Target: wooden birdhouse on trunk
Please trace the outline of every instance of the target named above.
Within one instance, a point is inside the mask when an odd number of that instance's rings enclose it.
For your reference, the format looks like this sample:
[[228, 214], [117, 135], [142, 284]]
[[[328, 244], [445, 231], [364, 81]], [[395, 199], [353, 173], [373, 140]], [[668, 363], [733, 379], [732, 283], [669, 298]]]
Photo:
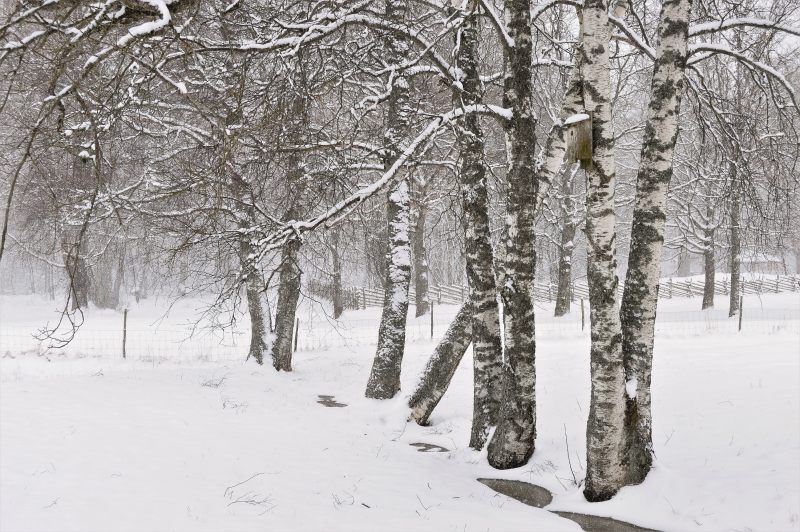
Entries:
[[566, 129], [566, 159], [568, 163], [580, 162], [582, 168], [586, 169], [591, 166], [593, 148], [592, 125], [591, 115], [582, 113], [570, 116], [563, 122]]

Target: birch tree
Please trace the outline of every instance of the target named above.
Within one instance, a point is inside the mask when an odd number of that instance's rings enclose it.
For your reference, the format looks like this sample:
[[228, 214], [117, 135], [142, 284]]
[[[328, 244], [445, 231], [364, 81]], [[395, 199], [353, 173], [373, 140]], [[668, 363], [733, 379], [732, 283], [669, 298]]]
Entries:
[[[502, 358], [499, 317], [489, 216], [489, 201], [484, 153], [484, 136], [476, 115], [468, 115], [455, 124], [461, 162], [459, 174], [464, 221], [466, 272], [472, 316], [473, 376], [473, 417], [470, 446], [480, 450], [486, 441], [490, 427], [497, 424], [502, 392]], [[474, 105], [482, 102], [482, 89], [479, 72], [478, 55], [479, 48], [477, 3], [473, 2], [456, 37], [457, 46], [456, 67], [460, 69], [462, 77], [454, 98], [456, 107]]]
[[[390, 188], [387, 198], [388, 246], [386, 257], [387, 268], [382, 316], [379, 330], [378, 345], [366, 390], [366, 397], [376, 399], [390, 399], [400, 390], [400, 373], [405, 344], [406, 320], [409, 302], [408, 297], [411, 273], [410, 236], [410, 194], [408, 178], [403, 178]], [[389, 79], [390, 94], [388, 100], [383, 160], [385, 169], [390, 169], [398, 159], [401, 144], [409, 129], [412, 111], [409, 104], [410, 96], [409, 80], [399, 66], [408, 56], [409, 44], [401, 33], [388, 32], [385, 41], [387, 63], [393, 66]], [[393, 23], [403, 25], [409, 8], [404, 1], [397, 2], [386, 0], [386, 18]]]
[[532, 70], [533, 60], [531, 5], [530, 0], [510, 0], [505, 3], [505, 16], [508, 39], [505, 52], [505, 71], [503, 83], [503, 105], [513, 111], [505, 127], [508, 155], [506, 214], [504, 239], [503, 282], [500, 288], [500, 296], [503, 304], [505, 369], [503, 383], [503, 408], [498, 426], [489, 444], [488, 457], [491, 466], [502, 469], [517, 467], [526, 463], [533, 453], [536, 427], [535, 408], [535, 383], [534, 280], [535, 270], [534, 231], [536, 202], [539, 185], [535, 172], [536, 138], [536, 120], [532, 103]]
[[599, 501], [611, 498], [623, 484], [625, 477], [623, 465], [623, 423], [625, 400], [621, 328], [617, 300], [615, 186], [615, 138], [612, 118], [609, 50], [610, 42], [610, 27], [608, 19], [608, 3], [604, 0], [588, 0], [581, 9], [581, 61], [584, 107], [592, 122], [593, 147], [591, 164], [586, 170], [587, 189], [586, 200], [586, 234], [588, 250], [588, 273], [591, 333], [590, 369], [591, 373], [591, 396], [587, 430], [587, 470], [584, 493], [588, 501]]
[[636, 184], [636, 195], [626, 282], [621, 306], [622, 340], [627, 394], [625, 421], [625, 437], [626, 483], [641, 483], [652, 466], [652, 423], [650, 390], [656, 311], [666, 216], [667, 193], [673, 172], [673, 155], [677, 139], [681, 101], [684, 89], [684, 71], [687, 59], [688, 33], [692, 0], [665, 0], [662, 5], [658, 29], [658, 43], [653, 71], [649, 105]]

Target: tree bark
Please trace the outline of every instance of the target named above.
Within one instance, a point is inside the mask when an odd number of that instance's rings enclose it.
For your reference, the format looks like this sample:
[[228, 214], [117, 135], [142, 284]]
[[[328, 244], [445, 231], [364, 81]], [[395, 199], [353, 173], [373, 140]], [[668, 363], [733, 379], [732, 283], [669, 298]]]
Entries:
[[344, 310], [344, 306], [342, 282], [341, 262], [340, 249], [340, 228], [334, 228], [331, 234], [331, 241], [332, 273], [332, 290], [333, 318], [338, 319], [342, 314]]
[[69, 296], [71, 300], [71, 310], [88, 308], [89, 296], [91, 288], [91, 278], [88, 266], [84, 257], [86, 246], [84, 241], [86, 237], [82, 232], [70, 228], [64, 231], [61, 244], [64, 257], [65, 269], [67, 276]]
[[[497, 424], [502, 397], [502, 352], [494, 261], [489, 220], [489, 200], [484, 159], [484, 136], [476, 115], [468, 115], [458, 122], [456, 132], [460, 153], [459, 177], [461, 190], [465, 239], [466, 274], [472, 311], [471, 324], [473, 352], [473, 417], [470, 446], [480, 450], [485, 444], [491, 427]], [[454, 95], [455, 106], [469, 106], [482, 102], [482, 90], [478, 68], [478, 38], [477, 15], [472, 11], [466, 17], [457, 37], [457, 65], [462, 73], [461, 90]]]
[[581, 12], [582, 24], [581, 58], [584, 87], [583, 93], [585, 110], [592, 118], [593, 152], [591, 163], [587, 169], [586, 226], [591, 335], [590, 365], [591, 383], [590, 409], [587, 426], [587, 470], [584, 495], [588, 501], [608, 500], [619, 490], [624, 481], [624, 470], [622, 462], [624, 403], [624, 381], [620, 318], [617, 304], [616, 243], [614, 134], [612, 118], [609, 49], [610, 29], [607, 12], [608, 6], [606, 0], [586, 0]]
[[741, 208], [739, 184], [737, 178], [737, 168], [735, 162], [730, 162], [731, 188], [729, 231], [730, 231], [730, 284], [729, 317], [736, 315], [740, 310], [739, 305], [741, 281], [741, 242], [740, 213]]
[[[410, 203], [408, 178], [404, 178], [391, 188], [387, 197], [388, 241], [387, 266], [383, 311], [379, 330], [378, 345], [365, 395], [369, 398], [390, 399], [400, 390], [400, 372], [405, 343], [405, 328], [409, 302], [408, 297], [411, 264], [409, 236], [410, 224]], [[388, 169], [400, 156], [400, 143], [408, 131], [411, 115], [409, 82], [404, 73], [395, 71], [392, 77], [391, 93], [388, 102], [387, 125], [384, 137], [384, 167]], [[407, 58], [408, 44], [401, 34], [392, 33], [385, 39], [387, 62], [396, 68]], [[388, 20], [400, 24], [404, 23], [408, 7], [404, 1], [386, 0], [386, 15]]]
[[429, 273], [426, 248], [425, 247], [425, 227], [427, 215], [426, 193], [427, 183], [422, 180], [418, 180], [415, 192], [415, 210], [413, 238], [413, 265], [415, 281], [415, 316], [419, 317], [428, 313], [430, 304], [429, 285]]
[[278, 300], [276, 309], [274, 339], [272, 346], [273, 367], [279, 371], [292, 371], [292, 363], [293, 347], [292, 342], [295, 323], [296, 310], [300, 294], [302, 273], [298, 262], [301, 243], [293, 239], [283, 246], [282, 251], [279, 277]]
[[117, 262], [117, 267], [114, 282], [113, 293], [115, 294], [116, 302], [115, 309], [120, 305], [120, 294], [123, 286], [125, 266], [125, 248], [121, 246], [119, 256]]
[[713, 208], [710, 204], [710, 199], [707, 199], [706, 218], [704, 221], [704, 238], [703, 242], [704, 248], [703, 254], [704, 262], [704, 288], [702, 306], [703, 310], [714, 307], [715, 283], [715, 271], [716, 267], [715, 260], [715, 247], [714, 242], [715, 234], [715, 230], [713, 226], [714, 213]]
[[252, 357], [259, 365], [263, 364], [264, 358], [269, 349], [268, 337], [270, 332], [266, 327], [261, 296], [263, 286], [258, 269], [254, 263], [252, 256], [254, 250], [247, 235], [241, 235], [240, 240], [240, 248], [239, 252], [251, 326], [251, 335], [248, 355], [248, 359]]
[[[279, 275], [278, 300], [276, 309], [274, 339], [272, 346], [273, 367], [279, 371], [292, 371], [293, 341], [297, 306], [300, 296], [302, 271], [299, 264], [301, 241], [295, 238], [288, 241], [282, 248]], [[287, 158], [287, 171], [286, 175], [289, 197], [289, 206], [284, 217], [285, 222], [299, 219], [304, 213], [305, 192], [307, 187], [307, 175], [299, 152], [291, 152]], [[308, 121], [307, 95], [302, 92], [306, 84], [302, 68], [298, 67], [298, 71], [295, 75], [295, 84], [299, 93], [290, 96], [291, 100], [289, 108], [290, 115], [286, 118], [290, 145], [300, 144]]]
[[572, 256], [574, 249], [574, 240], [577, 228], [574, 218], [574, 212], [575, 204], [573, 196], [574, 190], [574, 174], [566, 170], [562, 176], [561, 198], [561, 221], [562, 227], [558, 266], [558, 281], [554, 316], [559, 317], [569, 313], [572, 299]]
[[678, 262], [678, 266], [676, 274], [679, 277], [687, 277], [691, 275], [691, 256], [689, 252], [686, 247], [682, 247], [679, 253]]
[[654, 338], [661, 260], [663, 249], [667, 194], [673, 173], [673, 154], [678, 135], [681, 99], [684, 87], [684, 74], [687, 56], [688, 28], [691, 11], [691, 0], [667, 0], [662, 5], [658, 33], [659, 39], [653, 73], [650, 98], [637, 179], [637, 191], [633, 219], [628, 267], [621, 311], [626, 389], [625, 438], [626, 484], [637, 484], [642, 482], [651, 468], [653, 459], [651, 397], [651, 381]]
[[447, 390], [454, 374], [469, 345], [472, 331], [473, 313], [471, 306], [468, 301], [461, 308], [437, 346], [433, 355], [428, 362], [418, 385], [408, 403], [411, 410], [410, 419], [421, 425], [427, 425], [429, 417]]
[[97, 308], [106, 309], [117, 309], [120, 301], [120, 292], [124, 269], [123, 247], [113, 243], [107, 246], [104, 255], [97, 260], [91, 271], [92, 278], [89, 299]]
[[500, 290], [502, 300], [505, 337], [505, 361], [503, 387], [503, 407], [498, 425], [488, 446], [488, 461], [494, 468], [505, 469], [518, 467], [526, 463], [534, 451], [535, 429], [535, 366], [534, 285], [535, 263], [534, 228], [538, 183], [534, 158], [536, 145], [535, 131], [536, 121], [532, 105], [532, 73], [531, 0], [508, 0], [505, 5], [507, 30], [515, 45], [506, 49], [503, 100], [504, 107], [512, 109], [513, 115], [506, 125], [509, 166], [507, 174], [508, 190], [506, 209], [504, 280]]

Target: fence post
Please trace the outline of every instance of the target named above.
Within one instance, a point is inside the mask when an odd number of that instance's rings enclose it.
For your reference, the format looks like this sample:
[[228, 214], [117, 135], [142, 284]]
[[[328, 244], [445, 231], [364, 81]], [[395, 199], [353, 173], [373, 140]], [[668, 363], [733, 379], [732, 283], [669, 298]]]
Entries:
[[363, 286], [361, 289], [361, 294], [363, 306], [363, 310], [364, 308], [366, 311], [367, 305], [365, 292], [365, 288]]
[[670, 298], [670, 300], [673, 296], [673, 279], [671, 278], [669, 278], [668, 285], [668, 298]]
[[125, 308], [123, 314], [123, 326], [122, 349], [122, 355], [123, 359], [126, 359], [126, 348], [127, 326], [127, 318], [128, 310], [129, 309]]
[[723, 295], [728, 295], [728, 280], [729, 279], [725, 278], [723, 280]]
[[439, 286], [438, 291], [438, 297], [437, 304], [441, 304], [442, 296], [442, 290], [441, 286]]
[[584, 303], [584, 299], [582, 298], [580, 299], [581, 307], [581, 330], [583, 331], [585, 327], [585, 318]]
[[776, 294], [780, 292], [780, 276], [779, 273], [776, 277], [775, 290]]
[[299, 322], [300, 322], [299, 318], [296, 318], [294, 334], [294, 341], [293, 352], [297, 351], [298, 344], [299, 328]]
[[738, 326], [738, 330], [740, 333], [742, 326], [742, 313], [743, 299], [743, 295], [740, 295], [739, 306]]
[[432, 301], [430, 304], [430, 336], [432, 340], [434, 336], [434, 305]]

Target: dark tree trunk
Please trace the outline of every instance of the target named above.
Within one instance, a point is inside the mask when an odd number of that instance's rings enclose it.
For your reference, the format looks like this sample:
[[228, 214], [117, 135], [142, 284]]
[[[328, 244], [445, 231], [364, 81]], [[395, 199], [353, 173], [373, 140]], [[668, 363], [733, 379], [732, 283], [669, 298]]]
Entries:
[[115, 276], [114, 281], [113, 293], [115, 294], [116, 302], [115, 308], [119, 306], [120, 302], [120, 296], [124, 280], [125, 262], [125, 251], [122, 247], [117, 263], [117, 268]]
[[51, 301], [55, 300], [55, 284], [53, 272], [53, 267], [48, 265], [46, 268], [46, 280], [48, 296]]
[[561, 193], [563, 197], [561, 204], [561, 219], [562, 229], [559, 250], [557, 293], [554, 316], [559, 317], [569, 313], [572, 296], [572, 257], [574, 249], [574, 240], [577, 228], [574, 218], [574, 176], [570, 171], [563, 172]]
[[410, 419], [421, 425], [426, 425], [431, 414], [445, 393], [458, 366], [470, 343], [472, 318], [472, 309], [469, 303], [465, 303], [461, 308], [436, 348], [433, 355], [428, 362], [418, 385], [408, 403], [411, 410]]
[[[297, 307], [300, 296], [302, 271], [299, 264], [301, 243], [298, 239], [291, 239], [282, 247], [279, 274], [278, 298], [275, 316], [275, 327], [272, 348], [273, 367], [279, 371], [292, 371], [293, 339]], [[296, 220], [302, 213], [300, 206], [303, 204], [306, 179], [305, 170], [298, 154], [293, 152], [288, 159], [287, 180], [290, 186], [290, 206], [284, 217], [284, 221]], [[293, 114], [298, 119], [298, 123], [294, 124], [292, 134], [296, 135], [300, 133], [305, 122], [306, 107], [304, 98], [298, 95], [294, 97]]]
[[702, 305], [702, 309], [713, 308], [714, 304], [715, 286], [715, 271], [716, 267], [715, 260], [715, 244], [714, 246], [715, 231], [713, 224], [714, 213], [713, 208], [709, 205], [706, 209], [706, 216], [704, 232], [704, 250], [703, 254], [704, 262], [704, 288]]
[[505, 361], [503, 388], [503, 406], [500, 420], [488, 447], [488, 461], [493, 467], [503, 469], [518, 467], [526, 463], [534, 451], [536, 421], [535, 416], [535, 369], [534, 284], [535, 266], [534, 227], [538, 185], [535, 162], [536, 140], [535, 136], [536, 120], [532, 105], [532, 69], [531, 0], [508, 0], [505, 5], [505, 16], [508, 32], [516, 45], [506, 50], [503, 101], [504, 107], [512, 109], [513, 115], [506, 125], [509, 166], [507, 174], [508, 190], [506, 205], [504, 280], [500, 290], [502, 300], [505, 331]]
[[560, 247], [558, 269], [558, 280], [555, 309], [554, 315], [559, 318], [570, 312], [572, 296], [572, 256], [574, 248], [574, 239], [576, 231], [576, 226], [572, 224], [564, 227], [562, 231], [562, 238]]
[[124, 247], [112, 244], [106, 247], [106, 254], [97, 262], [92, 270], [92, 280], [90, 294], [90, 300], [96, 307], [106, 309], [118, 309], [120, 302], [120, 292], [124, 275]]
[[687, 249], [684, 246], [679, 253], [678, 264], [678, 268], [676, 274], [679, 277], [687, 277], [691, 275], [691, 256]]
[[281, 260], [279, 278], [278, 299], [275, 320], [274, 340], [272, 348], [273, 367], [279, 371], [291, 371], [293, 348], [292, 344], [296, 312], [300, 294], [302, 272], [298, 262], [301, 243], [297, 240], [292, 240], [283, 246]]
[[84, 256], [86, 248], [85, 236], [81, 231], [69, 229], [64, 232], [61, 245], [63, 253], [68, 285], [68, 289], [72, 310], [88, 308], [89, 296], [91, 289], [91, 275]]
[[344, 310], [344, 306], [342, 282], [341, 262], [340, 249], [340, 229], [336, 228], [331, 232], [331, 247], [330, 245], [332, 260], [332, 290], [333, 318], [338, 319], [342, 314]]
[[[386, 258], [387, 269], [383, 310], [379, 331], [378, 346], [365, 393], [366, 397], [376, 399], [390, 399], [400, 390], [400, 373], [405, 344], [405, 328], [409, 302], [408, 297], [410, 281], [411, 258], [409, 238], [410, 222], [410, 195], [408, 178], [404, 178], [393, 187], [387, 195], [388, 247]], [[387, 123], [384, 139], [384, 168], [390, 168], [400, 155], [400, 142], [407, 134], [411, 116], [409, 81], [402, 72], [393, 72], [391, 91], [388, 102]], [[387, 63], [397, 66], [407, 59], [409, 45], [401, 34], [391, 33], [385, 40]], [[386, 0], [386, 18], [393, 23], [404, 24], [408, 8], [405, 1]]]
[[248, 360], [251, 356], [259, 365], [263, 364], [264, 356], [268, 349], [268, 340], [269, 332], [266, 327], [264, 317], [263, 307], [261, 298], [260, 284], [249, 279], [246, 282], [246, 294], [251, 327], [251, 335], [248, 356]]
[[737, 315], [740, 310], [739, 306], [741, 282], [741, 244], [740, 209], [741, 211], [739, 185], [737, 179], [737, 169], [735, 163], [731, 162], [730, 167], [731, 179], [730, 214], [729, 227], [730, 235], [730, 284], [729, 317]]
[[248, 307], [251, 329], [251, 335], [247, 360], [252, 357], [261, 366], [268, 351], [268, 337], [270, 332], [266, 326], [261, 295], [263, 288], [263, 284], [260, 272], [253, 258], [254, 254], [254, 249], [247, 234], [241, 233], [239, 239], [239, 256]]
[[[275, 327], [272, 348], [273, 367], [279, 371], [292, 371], [293, 342], [297, 307], [300, 297], [302, 271], [300, 265], [301, 240], [294, 238], [285, 243], [281, 251], [281, 259], [279, 270], [278, 300], [275, 315]], [[292, 146], [303, 143], [309, 121], [308, 96], [306, 92], [306, 74], [302, 65], [302, 59], [298, 56], [294, 74], [294, 93], [289, 95], [285, 125], [288, 144]], [[308, 177], [301, 152], [292, 151], [287, 155], [286, 168], [286, 178], [288, 198], [288, 208], [283, 218], [284, 223], [300, 219], [305, 213], [307, 206], [306, 192], [308, 187]]]
[[413, 249], [412, 253], [415, 284], [415, 316], [419, 317], [428, 313], [430, 304], [429, 285], [429, 272], [425, 242], [425, 229], [427, 214], [426, 192], [427, 182], [415, 181], [418, 185], [414, 192], [415, 202], [414, 200], [415, 213], [413, 237]]

